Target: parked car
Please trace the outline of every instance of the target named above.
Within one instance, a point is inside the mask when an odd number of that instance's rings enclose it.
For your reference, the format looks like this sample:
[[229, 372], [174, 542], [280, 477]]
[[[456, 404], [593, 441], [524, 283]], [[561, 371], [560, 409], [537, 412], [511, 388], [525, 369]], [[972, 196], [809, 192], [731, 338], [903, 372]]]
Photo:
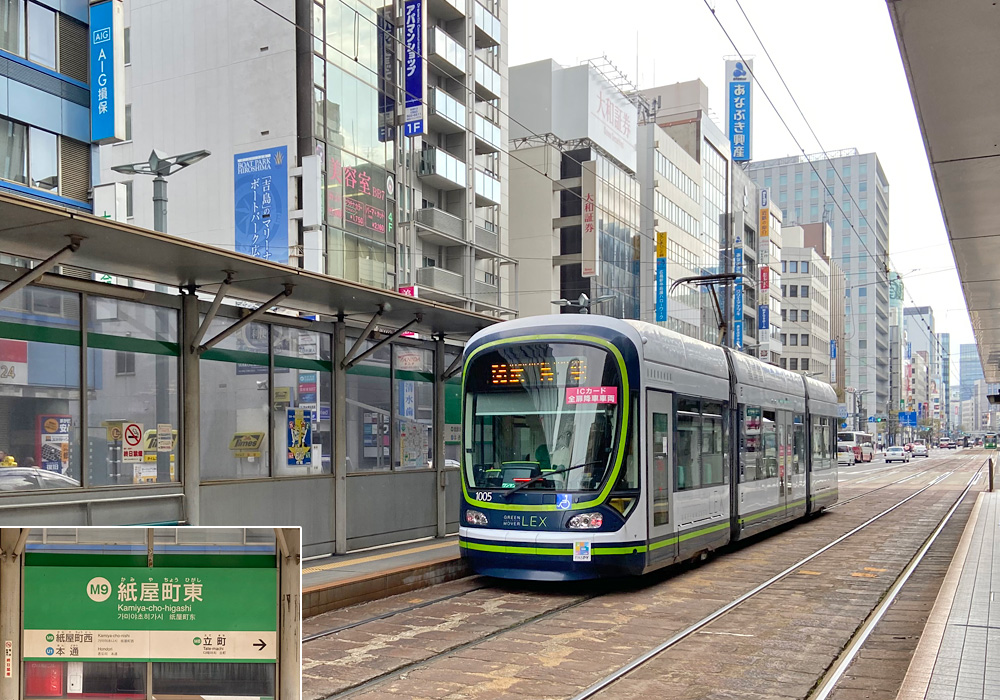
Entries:
[[855, 452], [851, 446], [847, 445], [838, 445], [837, 450], [837, 461], [838, 465], [842, 465], [853, 466], [856, 462]]
[[80, 482], [66, 475], [33, 467], [1, 467], [0, 472], [0, 492], [7, 491], [18, 491], [59, 488], [75, 488], [80, 486]]
[[912, 456], [917, 457], [917, 456], [928, 457], [928, 448], [923, 444], [917, 443], [913, 445], [912, 452]]
[[904, 450], [902, 446], [890, 446], [886, 451], [885, 457], [884, 459], [885, 463], [890, 463], [895, 461], [899, 461], [905, 463], [910, 461], [910, 454]]

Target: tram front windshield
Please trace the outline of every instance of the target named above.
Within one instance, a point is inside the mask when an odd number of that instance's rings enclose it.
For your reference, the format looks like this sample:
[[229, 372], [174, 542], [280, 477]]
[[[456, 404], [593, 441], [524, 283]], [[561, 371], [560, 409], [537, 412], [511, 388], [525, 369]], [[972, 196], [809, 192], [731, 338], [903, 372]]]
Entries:
[[580, 344], [560, 343], [507, 344], [478, 353], [469, 364], [465, 378], [465, 401], [464, 468], [468, 485], [473, 488], [575, 491], [599, 490], [611, 471], [615, 454], [623, 396], [620, 373], [615, 358], [604, 349]]

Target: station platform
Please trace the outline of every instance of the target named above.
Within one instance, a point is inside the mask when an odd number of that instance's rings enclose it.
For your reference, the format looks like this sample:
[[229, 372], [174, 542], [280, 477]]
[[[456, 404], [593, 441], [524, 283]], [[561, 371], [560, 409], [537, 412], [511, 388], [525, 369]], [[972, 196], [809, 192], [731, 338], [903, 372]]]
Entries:
[[340, 555], [303, 563], [302, 572], [302, 613], [304, 618], [356, 604], [418, 589], [468, 576], [469, 572], [460, 556], [457, 534], [443, 538], [427, 539]]
[[896, 700], [955, 700], [1000, 698], [1000, 599], [994, 601], [994, 592], [1000, 589], [1000, 491], [980, 493], [919, 642]]

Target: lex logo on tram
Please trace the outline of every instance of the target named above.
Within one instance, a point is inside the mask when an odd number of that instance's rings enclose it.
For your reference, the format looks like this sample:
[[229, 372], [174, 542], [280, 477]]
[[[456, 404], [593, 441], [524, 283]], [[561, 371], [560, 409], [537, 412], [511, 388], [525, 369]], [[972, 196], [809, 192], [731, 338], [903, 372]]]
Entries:
[[465, 349], [463, 375], [462, 496], [459, 539], [462, 555], [477, 573], [499, 577], [540, 580], [566, 580], [641, 574], [718, 549], [728, 543], [817, 512], [837, 501], [836, 396], [830, 385], [769, 365], [746, 355], [674, 333], [656, 325], [597, 316], [565, 314], [499, 323], [474, 335]]

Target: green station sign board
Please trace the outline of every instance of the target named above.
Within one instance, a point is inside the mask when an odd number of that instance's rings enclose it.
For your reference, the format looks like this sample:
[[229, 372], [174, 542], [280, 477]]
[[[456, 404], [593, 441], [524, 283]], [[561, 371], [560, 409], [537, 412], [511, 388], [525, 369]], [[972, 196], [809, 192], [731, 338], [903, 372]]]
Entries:
[[277, 569], [257, 568], [143, 567], [68, 567], [26, 566], [24, 570], [24, 659], [29, 660], [177, 660], [273, 662], [276, 658], [277, 608]]

